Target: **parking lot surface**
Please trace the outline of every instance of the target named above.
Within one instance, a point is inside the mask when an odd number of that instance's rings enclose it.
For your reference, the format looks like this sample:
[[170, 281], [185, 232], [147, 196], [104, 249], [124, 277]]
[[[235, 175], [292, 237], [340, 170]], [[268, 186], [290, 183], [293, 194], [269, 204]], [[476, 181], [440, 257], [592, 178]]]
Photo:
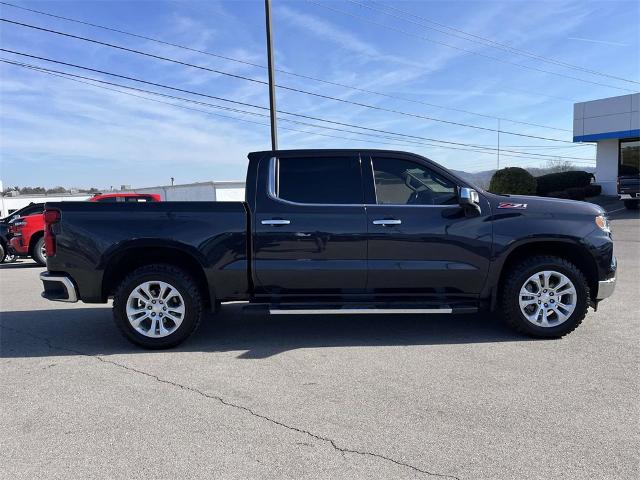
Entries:
[[145, 351], [128, 344], [112, 324], [110, 306], [52, 303], [40, 298], [39, 268], [27, 260], [0, 266], [0, 452], [0, 478], [131, 478], [302, 479], [312, 478], [593, 479], [636, 479], [639, 472], [640, 219], [636, 213], [622, 210], [612, 214], [619, 268], [617, 291], [573, 333], [562, 340], [534, 340], [515, 334], [491, 315], [437, 316], [272, 317], [243, 313], [238, 305], [225, 305], [220, 316], [208, 318], [193, 338], [175, 350], [157, 352]]

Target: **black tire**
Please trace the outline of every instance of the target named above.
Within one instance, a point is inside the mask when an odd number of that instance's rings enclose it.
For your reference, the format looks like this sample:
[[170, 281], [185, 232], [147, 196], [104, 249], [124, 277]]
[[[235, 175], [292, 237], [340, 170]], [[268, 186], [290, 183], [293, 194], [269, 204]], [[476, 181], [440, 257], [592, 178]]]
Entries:
[[[588, 309], [590, 295], [588, 283], [583, 273], [573, 264], [565, 259], [553, 256], [539, 255], [525, 260], [513, 266], [508, 273], [502, 285], [501, 306], [506, 322], [518, 332], [531, 336], [543, 338], [559, 338], [571, 332], [579, 326], [585, 317]], [[576, 288], [576, 304], [573, 313], [562, 324], [546, 327], [535, 325], [528, 320], [521, 311], [519, 302], [520, 290], [528, 279], [537, 272], [552, 270], [567, 276]]]
[[637, 210], [640, 206], [640, 200], [636, 200], [632, 199], [630, 200], [624, 200], [624, 204], [625, 208], [632, 210]]
[[[122, 282], [115, 293], [113, 304], [113, 315], [115, 323], [124, 336], [133, 343], [148, 349], [165, 349], [173, 347], [181, 343], [194, 333], [200, 324], [203, 314], [204, 307], [201, 293], [192, 276], [186, 272], [174, 266], [165, 264], [151, 264], [137, 269], [127, 276]], [[145, 282], [155, 282], [153, 281], [165, 282], [174, 287], [179, 293], [184, 301], [185, 311], [182, 322], [175, 331], [165, 337], [153, 338], [144, 335], [136, 330], [129, 321], [126, 311], [127, 303], [130, 295], [134, 289]]]
[[7, 251], [5, 247], [1, 242], [0, 244], [0, 263], [2, 263], [4, 262], [7, 255]]
[[32, 258], [41, 266], [46, 266], [46, 255], [43, 254], [44, 241], [44, 237], [40, 237], [36, 242], [33, 248], [32, 253]]

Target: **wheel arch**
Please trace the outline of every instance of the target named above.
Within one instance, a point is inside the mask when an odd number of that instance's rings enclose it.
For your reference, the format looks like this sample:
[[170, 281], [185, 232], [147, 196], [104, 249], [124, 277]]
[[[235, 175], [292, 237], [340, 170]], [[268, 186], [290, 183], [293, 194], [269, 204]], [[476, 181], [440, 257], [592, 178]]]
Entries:
[[29, 241], [29, 248], [28, 252], [29, 256], [33, 257], [34, 253], [34, 249], [36, 244], [38, 240], [44, 236], [44, 230], [40, 230], [42, 231], [37, 231], [32, 234]]
[[539, 255], [549, 255], [563, 258], [574, 264], [585, 276], [589, 285], [591, 301], [594, 301], [598, 288], [598, 268], [595, 260], [586, 247], [578, 242], [572, 240], [552, 239], [539, 239], [518, 244], [512, 247], [506, 255], [500, 269], [496, 286], [493, 290], [492, 301], [491, 300], [492, 309], [496, 305], [498, 291], [503, 284], [509, 271], [519, 262], [528, 257]]
[[192, 275], [198, 286], [206, 306], [210, 308], [215, 297], [215, 292], [207, 278], [205, 271], [206, 263], [187, 247], [174, 242], [169, 243], [165, 242], [161, 244], [142, 242], [132, 242], [126, 245], [122, 246], [105, 257], [100, 267], [104, 270], [102, 278], [102, 295], [105, 300], [113, 295], [119, 284], [129, 273], [143, 266], [153, 264], [168, 264], [181, 269]]

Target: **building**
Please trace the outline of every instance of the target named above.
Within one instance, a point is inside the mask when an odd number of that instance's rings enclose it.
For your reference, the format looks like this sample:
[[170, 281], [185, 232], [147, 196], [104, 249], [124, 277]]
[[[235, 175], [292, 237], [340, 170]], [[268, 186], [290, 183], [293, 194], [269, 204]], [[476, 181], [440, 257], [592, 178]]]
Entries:
[[86, 193], [72, 194], [54, 194], [50, 195], [42, 194], [30, 194], [20, 195], [10, 192], [7, 194], [0, 196], [0, 218], [3, 218], [20, 209], [32, 203], [60, 202], [61, 201], [84, 201], [90, 198], [92, 196]]
[[[160, 194], [163, 201], [243, 201], [245, 196], [245, 181], [210, 181], [196, 183], [131, 189], [126, 186], [116, 192], [123, 193], [155, 193]], [[93, 196], [85, 193], [77, 194], [55, 194], [51, 195], [39, 194], [22, 195], [15, 192], [8, 192], [7, 194], [0, 196], [0, 218], [5, 217], [17, 210], [31, 203], [38, 203], [68, 201], [84, 201]], [[109, 190], [102, 193], [109, 193]]]
[[616, 181], [619, 174], [638, 174], [640, 169], [640, 93], [626, 95], [578, 103], [574, 105], [573, 142], [597, 142], [596, 166], [595, 175], [597, 184], [602, 186], [603, 195], [617, 195]]
[[245, 181], [210, 181], [187, 184], [138, 188], [130, 190], [122, 190], [122, 192], [149, 193], [155, 193], [160, 194], [163, 201], [243, 201], [245, 197]]

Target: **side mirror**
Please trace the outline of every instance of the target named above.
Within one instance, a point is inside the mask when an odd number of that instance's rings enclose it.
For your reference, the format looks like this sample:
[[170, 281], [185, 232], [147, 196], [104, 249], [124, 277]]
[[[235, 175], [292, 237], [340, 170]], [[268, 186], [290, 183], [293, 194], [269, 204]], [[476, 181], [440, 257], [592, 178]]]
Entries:
[[481, 212], [479, 201], [479, 195], [477, 191], [471, 188], [465, 187], [460, 187], [459, 192], [458, 201], [460, 206], [467, 210], [472, 209], [476, 211], [479, 215]]

